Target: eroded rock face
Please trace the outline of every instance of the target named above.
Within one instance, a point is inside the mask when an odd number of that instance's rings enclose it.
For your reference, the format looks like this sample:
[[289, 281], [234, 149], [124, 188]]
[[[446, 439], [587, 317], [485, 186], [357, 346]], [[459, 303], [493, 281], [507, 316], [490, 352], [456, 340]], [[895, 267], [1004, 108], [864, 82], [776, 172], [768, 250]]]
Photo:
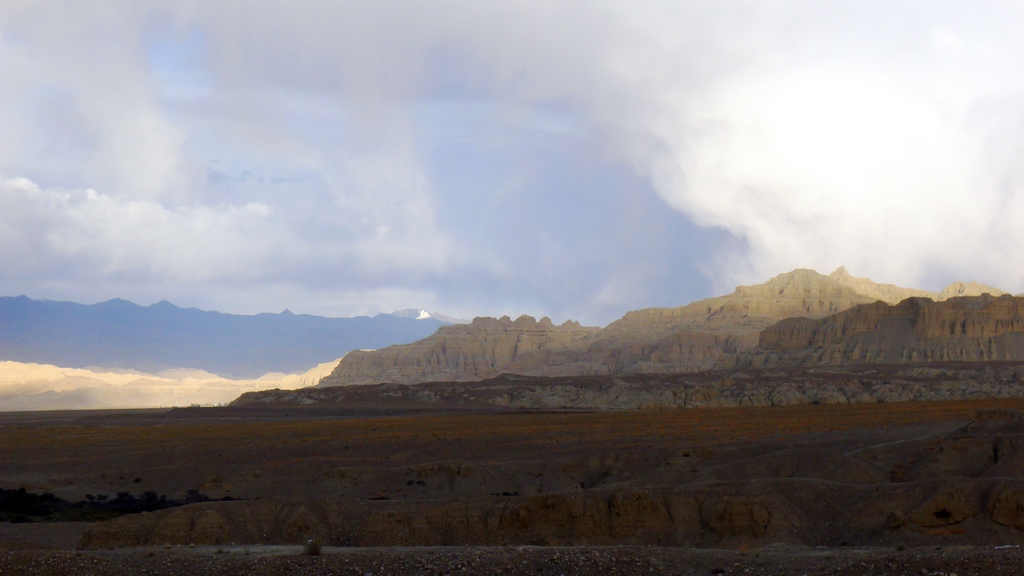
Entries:
[[890, 284], [879, 284], [865, 278], [852, 277], [845, 268], [841, 266], [829, 275], [831, 279], [852, 289], [859, 294], [890, 304], [896, 304], [909, 298], [927, 298], [938, 302], [947, 300], [954, 297], [977, 296], [988, 294], [995, 296], [1000, 296], [1008, 293], [998, 289], [984, 284], [973, 282], [954, 282], [938, 293], [925, 290], [901, 287]]
[[[924, 545], [936, 537], [958, 536], [963, 543], [1017, 541], [1024, 526], [1024, 486], [1019, 482], [966, 482], [949, 489], [934, 481], [905, 484], [816, 484], [801, 480], [776, 479], [757, 482], [720, 484], [709, 492], [702, 487], [643, 488], [591, 491], [581, 490], [506, 498], [466, 496], [414, 501], [371, 501], [348, 498], [308, 500], [277, 499], [193, 504], [178, 509], [126, 516], [94, 524], [84, 533], [80, 546], [87, 548], [172, 544], [221, 545], [233, 542], [241, 544], [299, 544], [313, 538], [332, 546], [585, 545], [690, 545], [715, 547], [784, 542], [836, 546], [843, 542], [876, 545], [909, 540]], [[986, 507], [978, 505], [990, 493]]]
[[761, 332], [758, 347], [745, 353], [739, 360], [740, 365], [781, 365], [939, 362], [1024, 361], [1024, 299], [1007, 295], [996, 297], [987, 294], [973, 297], [959, 297], [940, 302], [919, 298], [908, 299], [894, 306], [879, 302], [859, 306], [823, 319], [792, 318], [781, 321]]
[[888, 516], [884, 525], [886, 529], [895, 530], [903, 529], [907, 525], [909, 521], [904, 512], [896, 510]]
[[442, 327], [432, 336], [411, 344], [390, 347], [377, 351], [355, 351], [348, 353], [334, 371], [320, 382], [320, 386], [363, 384], [386, 382], [406, 384], [430, 381], [477, 381], [511, 371], [527, 373], [547, 365], [550, 353], [597, 334], [599, 328], [585, 327], [570, 321], [556, 327], [547, 317], [537, 321], [528, 316], [523, 316], [514, 321], [508, 318], [476, 318], [469, 324]]
[[226, 518], [216, 510], [204, 510], [196, 515], [195, 520], [191, 525], [192, 537], [196, 539], [214, 544], [228, 544], [230, 540], [232, 530]]
[[[257, 502], [208, 503], [161, 512], [127, 516], [94, 525], [83, 537], [82, 544], [86, 548], [152, 544], [223, 544], [229, 541], [251, 543], [300, 543], [312, 538], [333, 544], [362, 546], [504, 544], [675, 543], [677, 528], [665, 507], [663, 495], [645, 490], [626, 490], [611, 492], [569, 492], [518, 498], [454, 498], [397, 505], [391, 502], [370, 502], [353, 499], [315, 500], [268, 500]], [[699, 531], [699, 525], [682, 526], [690, 534]], [[212, 518], [214, 530], [209, 529]]]
[[1016, 485], [1005, 486], [1000, 484], [992, 490], [987, 507], [992, 521], [1005, 526], [1011, 526], [1020, 529], [1024, 529], [1024, 486]]
[[891, 304], [895, 304], [908, 298], [917, 297], [929, 298], [935, 300], [939, 299], [939, 294], [924, 290], [900, 287], [892, 284], [879, 284], [865, 278], [854, 277], [842, 266], [829, 275], [831, 279], [846, 287], [850, 288], [859, 294], [869, 297], [873, 301], [877, 300]]
[[[716, 368], [777, 363], [779, 355], [788, 361], [824, 363], [958, 361], [1024, 359], [1024, 339], [1017, 301], [975, 294], [1002, 295], [1002, 291], [980, 284], [957, 283], [938, 293], [883, 284], [851, 276], [843, 267], [827, 276], [804, 268], [777, 276], [763, 284], [739, 287], [731, 294], [674, 308], [654, 308], [632, 311], [603, 329], [568, 322], [557, 327], [548, 319], [476, 318], [471, 324], [444, 327], [425, 340], [375, 351], [351, 351], [320, 386], [385, 383], [410, 384], [439, 381], [456, 382], [480, 381], [503, 374], [534, 376], [561, 376], [692, 373]], [[788, 357], [799, 351], [798, 360]], [[745, 354], [757, 346], [756, 354]]]
[[[233, 402], [233, 406], [265, 404], [292, 405], [339, 405], [353, 408], [470, 407], [508, 409], [566, 409], [611, 410], [707, 408], [742, 406], [779, 406], [809, 404], [842, 404], [1024, 397], [1024, 363], [976, 364], [903, 364], [868, 366], [813, 366], [754, 368], [693, 374], [646, 374], [611, 376], [529, 377], [505, 375], [479, 382], [446, 383], [438, 382], [409, 385], [386, 384], [248, 392]], [[1000, 449], [999, 466], [1024, 465], [1024, 443], [1007, 440], [1000, 447], [987, 446], [983, 460], [995, 458], [994, 449]], [[999, 421], [980, 425], [1024, 430], [1024, 425]]]
[[939, 490], [920, 504], [907, 515], [910, 522], [922, 527], [937, 527], [960, 523], [974, 515], [979, 511], [975, 496], [968, 487], [957, 485]]
[[952, 298], [978, 296], [985, 294], [989, 294], [993, 296], [1001, 296], [1009, 294], [1001, 290], [987, 285], [975, 282], [955, 282], [942, 290], [933, 300], [942, 301]]
[[744, 495], [728, 495], [717, 498], [709, 498], [702, 507], [702, 517], [707, 528], [718, 534], [726, 536], [745, 536], [756, 538], [764, 535], [772, 519], [771, 510], [761, 498]]
[[778, 276], [761, 285], [737, 287], [735, 293], [674, 308], [652, 308], [631, 312], [602, 330], [569, 322], [557, 327], [546, 318], [536, 321], [526, 316], [513, 321], [508, 318], [476, 318], [471, 324], [445, 327], [423, 341], [374, 351], [349, 352], [331, 375], [322, 380], [320, 386], [383, 383], [411, 384], [434, 381], [479, 381], [502, 374], [549, 376], [686, 373], [710, 369], [721, 359], [757, 345], [759, 331], [782, 319], [797, 316], [819, 318], [874, 301], [874, 297], [857, 292], [877, 285], [861, 278], [854, 284], [809, 270], [798, 270]]

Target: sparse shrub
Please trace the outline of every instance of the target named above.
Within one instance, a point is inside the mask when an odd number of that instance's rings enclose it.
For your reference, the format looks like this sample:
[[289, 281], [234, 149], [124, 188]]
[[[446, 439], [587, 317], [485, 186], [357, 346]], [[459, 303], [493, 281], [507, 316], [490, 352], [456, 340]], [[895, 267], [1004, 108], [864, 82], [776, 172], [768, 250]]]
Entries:
[[304, 544], [303, 548], [303, 552], [305, 555], [314, 556], [320, 555], [322, 547], [321, 543], [316, 539], [314, 538], [309, 540]]

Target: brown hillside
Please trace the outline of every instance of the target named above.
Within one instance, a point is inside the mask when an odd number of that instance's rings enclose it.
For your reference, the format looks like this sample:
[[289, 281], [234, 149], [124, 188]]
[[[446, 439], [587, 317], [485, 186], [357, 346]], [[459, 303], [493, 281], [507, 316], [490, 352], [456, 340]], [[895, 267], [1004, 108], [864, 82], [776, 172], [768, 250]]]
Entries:
[[986, 291], [997, 295], [1003, 292], [980, 284], [957, 283], [938, 293], [883, 284], [852, 276], [842, 267], [828, 276], [802, 268], [775, 277], [763, 284], [738, 287], [733, 293], [674, 308], [651, 308], [630, 312], [604, 329], [585, 327], [571, 321], [557, 327], [546, 319], [536, 322], [527, 315], [513, 322], [509, 319], [477, 318], [472, 324], [445, 327], [424, 340], [381, 350], [350, 352], [332, 373], [321, 381], [321, 386], [383, 383], [412, 384], [433, 381], [465, 382], [482, 380], [504, 374], [559, 376], [690, 373], [733, 364], [737, 354], [757, 346], [761, 331], [786, 318], [820, 319], [857, 306], [881, 301], [892, 305], [911, 296], [943, 300], [953, 295], [969, 295]]
[[442, 327], [431, 337], [406, 345], [394, 346], [378, 351], [355, 351], [348, 353], [331, 375], [321, 381], [321, 385], [364, 384], [383, 382], [408, 383], [437, 380], [452, 381], [474, 381], [493, 377], [513, 369], [525, 373], [546, 366], [551, 350], [565, 348], [574, 342], [595, 335], [601, 329], [594, 327], [584, 327], [570, 320], [556, 327], [547, 317], [537, 321], [528, 316], [523, 316], [514, 321], [508, 318], [476, 318], [470, 323]]
[[793, 318], [784, 320], [762, 332], [758, 347], [740, 357], [740, 363], [746, 365], [789, 364], [896, 363], [946, 361], [1014, 361], [1024, 359], [1024, 299], [1007, 295], [996, 297], [986, 294], [981, 296], [952, 298], [941, 302], [920, 298], [911, 298], [893, 306], [881, 302], [860, 306], [823, 319]]
[[799, 269], [778, 276], [761, 285], [738, 287], [733, 294], [705, 300], [675, 308], [653, 308], [631, 312], [602, 330], [568, 322], [558, 327], [546, 319], [536, 322], [527, 315], [513, 322], [509, 319], [477, 318], [471, 324], [444, 327], [425, 340], [375, 351], [350, 352], [321, 386], [380, 383], [385, 382], [408, 384], [430, 381], [476, 381], [507, 373], [542, 376], [597, 375], [633, 373], [664, 373], [693, 372], [710, 368], [723, 356], [756, 346], [759, 331], [781, 319], [794, 316], [821, 317], [875, 300], [835, 279], [810, 270]]

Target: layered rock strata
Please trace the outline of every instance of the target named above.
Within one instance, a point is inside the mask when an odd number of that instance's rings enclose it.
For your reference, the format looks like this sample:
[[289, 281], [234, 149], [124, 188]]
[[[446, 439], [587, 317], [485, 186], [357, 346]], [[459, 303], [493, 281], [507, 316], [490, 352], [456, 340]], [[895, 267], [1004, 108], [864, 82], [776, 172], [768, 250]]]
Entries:
[[820, 365], [954, 361], [1024, 361], [1024, 298], [1005, 295], [997, 297], [986, 294], [974, 297], [957, 297], [938, 302], [922, 298], [910, 298], [894, 306], [881, 302], [859, 306], [823, 319], [793, 318], [784, 320], [764, 330], [760, 335], [758, 347], [742, 354], [737, 361], [740, 365]]
[[546, 318], [538, 322], [525, 315], [517, 320], [478, 318], [468, 325], [442, 327], [434, 335], [417, 342], [378, 350], [350, 352], [320, 386], [386, 383], [411, 384], [434, 381], [462, 382], [483, 380], [502, 374], [537, 376], [563, 376], [689, 373], [735, 365], [736, 357], [759, 344], [761, 331], [786, 318], [821, 319], [874, 301], [892, 305], [908, 298], [928, 298], [942, 302], [952, 297], [985, 293], [1000, 295], [1004, 292], [981, 284], [955, 283], [939, 293], [881, 284], [852, 276], [842, 267], [827, 276], [802, 268], [775, 277], [764, 284], [738, 287], [733, 293], [674, 308], [654, 308], [632, 311], [603, 329], [582, 326], [571, 321], [557, 327]]
[[526, 315], [513, 321], [506, 316], [501, 318], [476, 318], [469, 324], [442, 327], [432, 336], [408, 345], [392, 346], [379, 351], [354, 351], [347, 354], [334, 372], [320, 382], [321, 386], [386, 382], [409, 383], [428, 381], [477, 381], [508, 372], [532, 373], [542, 371], [552, 363], [552, 354], [598, 333], [600, 329], [569, 321], [556, 327], [547, 317], [538, 321]]
[[365, 385], [254, 392], [243, 394], [232, 406], [277, 405], [386, 409], [405, 409], [592, 410], [691, 409], [748, 406], [769, 406], [953, 400], [1024, 397], [1024, 364], [973, 365], [968, 363], [926, 365], [748, 369], [695, 374], [566, 377], [524, 377], [507, 375], [479, 382]]
[[844, 266], [829, 274], [830, 279], [857, 292], [872, 299], [892, 304], [896, 304], [908, 298], [926, 298], [936, 301], [944, 301], [954, 297], [977, 296], [984, 294], [999, 296], [1006, 294], [1003, 290], [983, 284], [974, 282], [956, 282], [937, 292], [911, 288], [905, 288], [890, 284], [879, 284], [865, 278], [852, 277]]
[[82, 548], [165, 545], [294, 544], [316, 539], [332, 546], [371, 546], [632, 545], [658, 545], [707, 547], [763, 545], [778, 543], [809, 546], [882, 545], [911, 542], [920, 545], [1018, 542], [1024, 525], [1024, 480], [983, 478], [918, 480], [914, 482], [822, 482], [815, 478], [773, 478], [750, 481], [728, 481], [692, 486], [586, 490], [513, 497], [455, 497], [413, 502], [369, 501], [345, 498], [326, 500], [265, 500], [199, 504], [142, 515], [125, 516], [91, 526], [82, 537]]
[[[794, 316], [821, 317], [875, 300], [838, 280], [810, 270], [795, 270], [760, 285], [738, 287], [733, 294], [709, 299], [676, 308], [653, 308], [630, 312], [603, 330], [569, 322], [557, 327], [545, 318], [537, 322], [526, 315], [513, 322], [509, 319], [477, 318], [471, 324], [443, 327], [430, 337], [408, 345], [392, 346], [381, 350], [350, 352], [320, 386], [331, 386], [388, 382], [409, 384], [432, 381], [477, 381], [505, 373], [541, 376], [692, 372], [709, 369], [722, 357], [756, 346], [759, 331], [779, 320]], [[869, 286], [870, 281], [860, 280], [858, 286]]]

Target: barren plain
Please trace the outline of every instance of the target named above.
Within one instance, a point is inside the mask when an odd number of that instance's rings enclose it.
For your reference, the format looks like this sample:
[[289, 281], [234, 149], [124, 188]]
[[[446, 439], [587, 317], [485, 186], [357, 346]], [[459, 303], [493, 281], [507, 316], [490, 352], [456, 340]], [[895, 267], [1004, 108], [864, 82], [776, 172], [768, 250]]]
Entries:
[[[69, 500], [102, 494], [155, 492], [176, 499], [192, 489], [216, 500], [91, 523], [32, 523], [3, 525], [0, 559], [2, 574], [275, 573], [402, 574], [821, 574], [1021, 574], [1024, 567], [1024, 444], [1023, 399], [999, 399], [630, 411], [520, 411], [444, 406], [413, 408], [271, 405], [140, 411], [18, 413], [0, 414], [0, 487], [47, 491]], [[303, 556], [301, 545], [313, 538], [326, 545], [318, 557]]]

